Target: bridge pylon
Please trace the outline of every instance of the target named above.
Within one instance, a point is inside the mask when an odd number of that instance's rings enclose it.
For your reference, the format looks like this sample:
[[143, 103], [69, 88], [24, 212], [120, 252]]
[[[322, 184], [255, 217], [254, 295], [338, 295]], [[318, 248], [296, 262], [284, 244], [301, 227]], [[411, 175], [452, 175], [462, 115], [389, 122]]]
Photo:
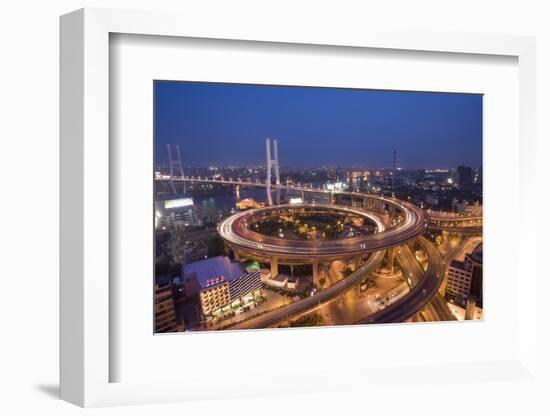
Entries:
[[[180, 148], [179, 145], [175, 145], [176, 154], [174, 158], [173, 156], [172, 149], [170, 144], [166, 145], [168, 156], [169, 165], [170, 173], [170, 185], [173, 193], [176, 195], [177, 191], [173, 180], [176, 175], [174, 174], [179, 174], [180, 179], [184, 177], [183, 167], [181, 160]], [[183, 182], [184, 189], [184, 193], [186, 193], [186, 184], [187, 183]]]
[[272, 180], [272, 171], [275, 178], [276, 192], [276, 203], [280, 205], [280, 178], [278, 158], [278, 145], [277, 140], [273, 140], [273, 158], [271, 151], [271, 138], [266, 138], [266, 159], [267, 164], [266, 166], [267, 170], [266, 187], [267, 194], [269, 205], [273, 205], [273, 201], [271, 192]]

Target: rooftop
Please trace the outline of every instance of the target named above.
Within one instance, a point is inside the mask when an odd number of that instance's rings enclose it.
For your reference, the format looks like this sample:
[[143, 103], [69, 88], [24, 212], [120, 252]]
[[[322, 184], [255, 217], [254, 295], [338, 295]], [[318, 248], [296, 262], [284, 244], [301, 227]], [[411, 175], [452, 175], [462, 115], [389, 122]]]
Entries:
[[288, 276], [287, 276], [283, 274], [278, 274], [278, 275], [272, 278], [272, 280], [279, 282], [286, 282], [288, 280]]
[[239, 262], [233, 262], [226, 256], [219, 256], [211, 258], [197, 261], [183, 265], [184, 276], [187, 277], [195, 274], [200, 287], [203, 288], [211, 286], [236, 279], [247, 273], [244, 268]]
[[465, 270], [465, 267], [464, 262], [457, 260], [452, 260], [450, 264], [450, 268], [451, 267], [455, 269]]
[[483, 247], [482, 243], [481, 243], [476, 246], [476, 247], [469, 256], [475, 261], [479, 263], [482, 263], [483, 257]]

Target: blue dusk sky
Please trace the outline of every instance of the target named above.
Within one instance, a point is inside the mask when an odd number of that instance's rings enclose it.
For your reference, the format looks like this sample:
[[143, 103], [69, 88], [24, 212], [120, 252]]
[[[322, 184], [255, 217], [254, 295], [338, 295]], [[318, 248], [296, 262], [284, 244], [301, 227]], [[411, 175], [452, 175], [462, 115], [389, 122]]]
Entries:
[[155, 140], [157, 164], [166, 164], [166, 144], [180, 145], [183, 166], [245, 166], [265, 163], [265, 138], [278, 139], [280, 165], [290, 167], [312, 167], [329, 166], [379, 168], [392, 166], [393, 150], [397, 150], [397, 165], [404, 168], [454, 168], [462, 164], [474, 167], [482, 166], [482, 95], [472, 94], [413, 92], [305, 87], [295, 87], [213, 83], [156, 81], [154, 85], [155, 103]]

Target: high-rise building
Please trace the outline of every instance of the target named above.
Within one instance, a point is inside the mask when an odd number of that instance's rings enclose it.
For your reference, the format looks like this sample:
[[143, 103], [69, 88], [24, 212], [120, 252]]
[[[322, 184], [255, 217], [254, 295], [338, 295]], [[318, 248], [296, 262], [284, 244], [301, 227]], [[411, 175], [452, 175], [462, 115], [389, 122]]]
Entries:
[[448, 273], [448, 278], [446, 288], [446, 292], [453, 297], [461, 299], [461, 303], [465, 306], [468, 298], [475, 298], [477, 306], [482, 307], [482, 244], [480, 243], [471, 254], [467, 254], [463, 262], [455, 260], [451, 262]]
[[483, 180], [482, 175], [482, 167], [480, 166], [474, 173], [474, 174], [473, 182], [476, 184], [482, 184]]
[[184, 325], [178, 325], [176, 318], [175, 304], [172, 293], [172, 289], [170, 285], [163, 286], [155, 285], [155, 333], [175, 332], [184, 331]]
[[460, 165], [462, 166], [458, 166], [457, 170], [458, 178], [457, 182], [459, 186], [468, 186], [473, 184], [473, 171], [471, 167]]

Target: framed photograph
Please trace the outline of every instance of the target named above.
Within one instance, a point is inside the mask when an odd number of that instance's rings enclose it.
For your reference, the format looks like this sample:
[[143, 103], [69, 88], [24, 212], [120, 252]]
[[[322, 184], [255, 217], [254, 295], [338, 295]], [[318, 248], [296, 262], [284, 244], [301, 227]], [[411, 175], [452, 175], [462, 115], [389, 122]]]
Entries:
[[[424, 92], [156, 80], [154, 84], [155, 184], [155, 333], [244, 329], [284, 328], [385, 323], [478, 320], [483, 318], [482, 239], [482, 94]], [[278, 139], [257, 140], [259, 131], [274, 131]]]
[[243, 24], [237, 35], [230, 23], [207, 27], [184, 15], [85, 9], [61, 17], [61, 398], [84, 407], [277, 394], [320, 393], [366, 388], [373, 391], [398, 378], [401, 384], [535, 380], [535, 291], [537, 275], [529, 243], [535, 240], [535, 219], [529, 208], [535, 194], [527, 177], [534, 167], [535, 51], [533, 38], [460, 33], [382, 32], [373, 29], [351, 34], [314, 28], [306, 34], [298, 27]]

